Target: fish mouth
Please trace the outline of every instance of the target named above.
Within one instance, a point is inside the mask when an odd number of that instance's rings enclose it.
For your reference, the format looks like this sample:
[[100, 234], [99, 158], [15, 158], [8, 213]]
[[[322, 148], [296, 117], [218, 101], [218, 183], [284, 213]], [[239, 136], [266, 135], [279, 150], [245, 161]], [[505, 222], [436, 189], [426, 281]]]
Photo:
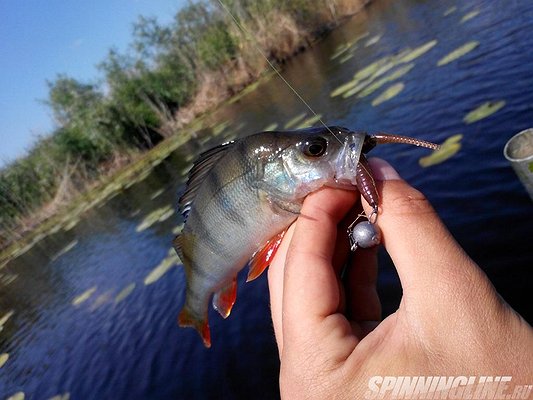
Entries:
[[355, 183], [352, 183], [352, 181], [347, 179], [339, 179], [335, 178], [333, 182], [328, 182], [325, 186], [338, 189], [349, 190], [353, 190], [351, 191], [357, 190], [357, 187]]
[[347, 136], [345, 140], [333, 167], [335, 171], [335, 183], [344, 188], [348, 186], [354, 187], [356, 184], [356, 172], [359, 159], [363, 147], [365, 136], [364, 134], [354, 132]]

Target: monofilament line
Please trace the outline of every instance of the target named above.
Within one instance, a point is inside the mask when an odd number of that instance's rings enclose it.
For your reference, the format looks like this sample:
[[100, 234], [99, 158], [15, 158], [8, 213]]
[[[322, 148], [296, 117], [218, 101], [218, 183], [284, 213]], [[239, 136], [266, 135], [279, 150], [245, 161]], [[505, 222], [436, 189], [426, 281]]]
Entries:
[[287, 86], [308, 109], [318, 120], [336, 139], [339, 143], [344, 144], [331, 129], [325, 124], [321, 118], [311, 107], [296, 90], [282, 75], [265, 54], [260, 47], [258, 43], [251, 33], [250, 33], [242, 26], [229, 9], [222, 1], [223, 0], [218, 0], [218, 2], [225, 11], [232, 19], [238, 28], [242, 31], [244, 35], [251, 39], [254, 47], [261, 55], [265, 59], [269, 66]]

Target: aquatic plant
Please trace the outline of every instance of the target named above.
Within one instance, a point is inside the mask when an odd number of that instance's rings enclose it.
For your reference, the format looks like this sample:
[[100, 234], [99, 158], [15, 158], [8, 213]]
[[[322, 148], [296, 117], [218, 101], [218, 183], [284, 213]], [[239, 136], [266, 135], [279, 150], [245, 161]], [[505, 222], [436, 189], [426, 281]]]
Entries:
[[4, 353], [0, 354], [0, 368], [1, 368], [5, 365], [9, 358], [9, 354], [7, 353]]
[[0, 331], [2, 331], [4, 327], [4, 326], [10, 318], [14, 315], [14, 311], [12, 310], [11, 310], [6, 313], [0, 318]]
[[453, 6], [449, 8], [443, 13], [443, 16], [447, 16], [452, 14], [453, 13], [457, 10], [457, 7], [455, 6]]
[[181, 231], [183, 228], [184, 224], [182, 223], [178, 225], [172, 229], [172, 233], [175, 235], [178, 235]]
[[175, 252], [175, 251], [172, 247], [165, 258], [145, 277], [144, 282], [145, 285], [150, 285], [158, 280], [173, 267], [181, 264], [181, 261]]
[[131, 283], [119, 292], [115, 298], [115, 304], [117, 304], [124, 300], [127, 297], [133, 292], [136, 286], [136, 284], [135, 283]]
[[161, 188], [159, 189], [150, 195], [150, 200], [153, 200], [160, 196], [165, 190], [165, 188]]
[[467, 124], [471, 124], [480, 120], [488, 117], [495, 113], [504, 107], [506, 103], [503, 99], [499, 101], [488, 101], [480, 105], [476, 108], [468, 113], [462, 120]]
[[96, 286], [93, 286], [74, 298], [71, 303], [71, 304], [75, 306], [79, 306], [80, 305], [86, 301], [96, 292], [97, 288]]
[[412, 50], [408, 50], [405, 55], [399, 54], [397, 63], [407, 63], [413, 61], [426, 53], [434, 47], [438, 42], [437, 40], [432, 40]]
[[273, 123], [272, 123], [263, 128], [262, 131], [271, 131], [275, 130], [278, 126], [279, 124], [275, 122]]
[[288, 129], [293, 128], [307, 116], [308, 115], [304, 112], [295, 116], [288, 121], [284, 126], [285, 129]]
[[372, 106], [376, 106], [383, 103], [384, 102], [389, 100], [396, 96], [404, 89], [405, 85], [401, 82], [400, 82], [391, 86], [383, 92], [371, 102]]
[[25, 399], [25, 395], [24, 392], [18, 392], [5, 399], [8, 400], [23, 400]]
[[171, 205], [167, 205], [157, 209], [153, 211], [147, 215], [145, 217], [141, 222], [136, 228], [136, 232], [141, 232], [149, 228], [153, 225], [158, 222], [162, 222], [174, 215], [174, 210]]
[[434, 151], [430, 155], [419, 158], [419, 165], [423, 167], [427, 167], [439, 164], [447, 160], [452, 157], [461, 149], [461, 145], [460, 141], [462, 140], [463, 136], [462, 134], [456, 134], [446, 139], [444, 143], [442, 143], [439, 149]]
[[67, 392], [63, 394], [59, 394], [52, 397], [47, 400], [70, 400], [70, 394], [71, 393]]
[[479, 41], [470, 41], [459, 47], [448, 54], [442, 58], [437, 62], [437, 66], [443, 66], [456, 60], [462, 57], [467, 54], [473, 50], [479, 45]]
[[473, 11], [468, 13], [463, 16], [460, 22], [461, 23], [463, 23], [469, 21], [469, 20], [475, 18], [478, 14], [479, 16], [480, 11], [479, 10], [475, 10]]
[[[330, 93], [330, 97], [335, 97], [341, 95], [346, 98], [356, 95], [359, 97], [365, 97], [375, 92], [387, 83], [400, 78], [408, 73], [415, 66], [412, 61], [422, 56], [432, 49], [437, 44], [437, 40], [432, 40], [413, 49], [409, 48], [405, 49], [394, 55], [388, 55], [380, 58], [363, 68], [356, 71], [352, 80], [342, 84], [335, 89]], [[400, 67], [403, 63], [408, 65]], [[388, 71], [392, 71], [391, 73], [387, 75]]]
[[314, 115], [304, 120], [299, 124], [296, 126], [296, 130], [297, 129], [303, 128], [315, 125], [318, 121], [319, 122], [322, 117], [322, 114], [316, 114], [318, 115]]
[[[61, 74], [48, 81], [49, 94], [46, 103], [52, 111], [57, 129], [42, 136], [25, 157], [11, 163], [0, 171], [0, 248], [6, 248], [22, 236], [33, 233], [36, 226], [58, 212], [66, 212], [73, 201], [79, 201], [87, 193], [107, 180], [110, 171], [116, 171], [139, 158], [140, 154], [166, 140], [166, 147], [175, 149], [175, 143], [189, 139], [189, 130], [177, 131], [190, 122], [192, 131], [199, 130], [203, 118], [192, 119], [244, 89], [241, 96], [255, 89], [260, 85], [248, 85], [262, 76], [263, 81], [272, 77], [272, 73], [265, 73], [267, 64], [247, 38], [218, 6], [212, 2], [201, 1], [184, 5], [165, 26], [154, 18], [140, 17], [134, 26], [132, 43], [124, 53], [111, 49], [98, 66], [100, 76], [90, 83]], [[262, 50], [274, 63], [282, 61], [312, 43], [314, 38], [333, 27], [342, 16], [352, 14], [363, 5], [363, 1], [326, 3], [274, 0], [266, 2], [250, 2], [237, 0], [226, 3], [243, 26], [254, 34]], [[146, 175], [138, 170], [121, 188], [127, 188]], [[24, 243], [7, 251], [10, 257], [29, 245]], [[116, 191], [108, 194], [100, 201], [87, 202], [96, 205], [115, 195]], [[355, 38], [344, 47], [352, 50], [359, 38]], [[161, 156], [150, 160], [153, 166], [160, 162]]]
[[60, 257], [68, 252], [72, 249], [77, 245], [79, 241], [76, 239], [74, 240], [73, 240], [66, 245], [60, 250], [57, 253], [50, 257], [51, 261], [55, 261], [56, 260]]

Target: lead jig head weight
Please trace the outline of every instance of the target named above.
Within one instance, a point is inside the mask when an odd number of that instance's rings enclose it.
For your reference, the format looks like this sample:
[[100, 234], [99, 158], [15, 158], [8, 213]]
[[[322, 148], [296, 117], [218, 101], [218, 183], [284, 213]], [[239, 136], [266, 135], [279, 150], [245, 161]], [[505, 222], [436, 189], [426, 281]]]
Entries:
[[353, 223], [349, 226], [347, 231], [350, 243], [350, 249], [353, 253], [358, 247], [365, 248], [370, 248], [379, 245], [381, 241], [381, 234], [379, 229], [375, 224], [377, 217], [377, 209], [374, 209], [367, 220], [356, 223], [359, 219], [367, 216], [363, 215], [359, 215]]

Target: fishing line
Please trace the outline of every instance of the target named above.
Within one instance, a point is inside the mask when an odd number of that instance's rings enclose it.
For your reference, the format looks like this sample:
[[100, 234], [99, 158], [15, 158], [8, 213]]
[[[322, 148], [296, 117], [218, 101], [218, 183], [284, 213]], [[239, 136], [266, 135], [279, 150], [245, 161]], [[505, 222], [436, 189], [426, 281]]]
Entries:
[[221, 0], [217, 0], [218, 2], [225, 11], [232, 19], [238, 28], [242, 31], [244, 35], [251, 39], [254, 47], [261, 55], [265, 59], [269, 66], [307, 108], [318, 120], [335, 138], [339, 143], [344, 144], [331, 129], [325, 124], [321, 118], [303, 98], [296, 90], [282, 75], [269, 59], [259, 46], [259, 44], [253, 35], [249, 32], [246, 29], [236, 18], [225, 4]]

